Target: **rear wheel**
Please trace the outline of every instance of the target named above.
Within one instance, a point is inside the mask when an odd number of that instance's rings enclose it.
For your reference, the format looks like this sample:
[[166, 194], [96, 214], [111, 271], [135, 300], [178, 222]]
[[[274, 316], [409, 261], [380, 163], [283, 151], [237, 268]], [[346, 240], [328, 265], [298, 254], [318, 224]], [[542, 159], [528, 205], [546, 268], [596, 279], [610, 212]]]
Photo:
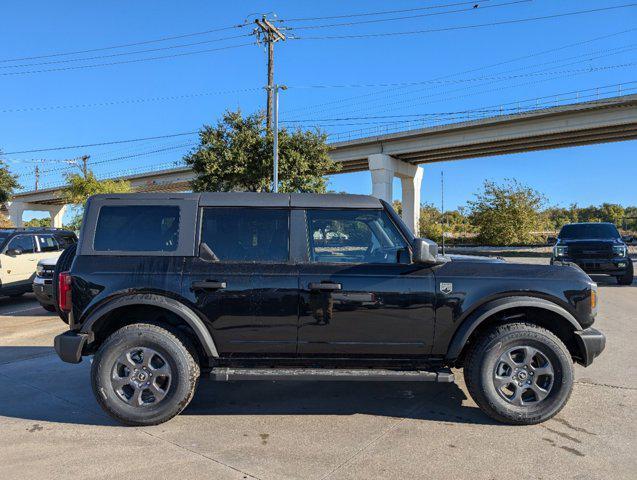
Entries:
[[55, 306], [51, 305], [45, 305], [41, 304], [41, 307], [47, 311], [50, 312], [56, 312], [56, 310]]
[[633, 270], [633, 265], [631, 260], [629, 260], [629, 263], [627, 271], [624, 275], [616, 277], [617, 279], [617, 283], [620, 285], [631, 285], [633, 282], [634, 273]]
[[465, 363], [464, 375], [468, 390], [474, 400], [487, 415], [501, 422], [520, 425], [540, 423], [549, 419], [555, 415], [563, 408], [571, 394], [573, 383], [573, 364], [570, 354], [564, 344], [552, 332], [533, 324], [513, 323], [495, 326], [478, 338], [470, 348]]
[[104, 410], [115, 419], [125, 424], [139, 426], [160, 424], [180, 413], [190, 402], [194, 394], [200, 373], [199, 366], [192, 349], [188, 349], [188, 342], [179, 333], [154, 324], [132, 324], [117, 330], [100, 347], [93, 360], [91, 372], [92, 387], [97, 401]]

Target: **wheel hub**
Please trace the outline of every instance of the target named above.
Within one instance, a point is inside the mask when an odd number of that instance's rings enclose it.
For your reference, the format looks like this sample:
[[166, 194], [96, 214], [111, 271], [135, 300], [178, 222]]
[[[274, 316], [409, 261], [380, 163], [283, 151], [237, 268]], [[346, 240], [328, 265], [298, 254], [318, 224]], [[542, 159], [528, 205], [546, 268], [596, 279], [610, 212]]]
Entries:
[[111, 380], [112, 386], [117, 396], [127, 404], [139, 407], [157, 404], [165, 397], [170, 387], [172, 379], [172, 371], [169, 364], [161, 354], [153, 349], [146, 347], [137, 347], [126, 351], [119, 356], [113, 365]]

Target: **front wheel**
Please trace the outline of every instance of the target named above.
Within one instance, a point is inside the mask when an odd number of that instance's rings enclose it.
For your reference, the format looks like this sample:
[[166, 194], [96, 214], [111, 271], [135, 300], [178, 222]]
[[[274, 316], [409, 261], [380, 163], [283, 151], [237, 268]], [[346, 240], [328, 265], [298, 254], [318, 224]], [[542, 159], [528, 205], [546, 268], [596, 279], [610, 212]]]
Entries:
[[563, 408], [571, 394], [574, 379], [572, 359], [565, 345], [551, 332], [534, 324], [518, 323], [511, 323], [494, 326], [477, 339], [470, 348], [465, 362], [464, 377], [469, 392], [478, 405], [487, 415], [503, 423], [526, 425], [539, 423], [547, 420], [555, 415]]
[[133, 324], [121, 328], [106, 339], [97, 352], [92, 363], [91, 380], [94, 394], [101, 407], [114, 418], [124, 424], [138, 426], [156, 425], [165, 422], [181, 412], [190, 402], [194, 394], [200, 373], [199, 366], [194, 354], [188, 347], [188, 342], [176, 331], [170, 330], [154, 324]]
[[620, 285], [631, 285], [633, 282], [633, 275], [634, 277], [633, 269], [633, 265], [631, 260], [629, 260], [629, 265], [627, 270], [625, 274], [621, 276], [616, 277], [617, 279], [617, 283]]

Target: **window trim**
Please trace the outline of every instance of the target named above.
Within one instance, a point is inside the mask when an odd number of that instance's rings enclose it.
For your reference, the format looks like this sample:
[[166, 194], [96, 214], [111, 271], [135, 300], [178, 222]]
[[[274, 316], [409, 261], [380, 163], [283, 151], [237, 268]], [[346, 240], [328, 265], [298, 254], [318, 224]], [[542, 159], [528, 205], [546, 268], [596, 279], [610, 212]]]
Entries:
[[[89, 214], [84, 218], [77, 249], [78, 255], [95, 256], [161, 256], [178, 257], [195, 256], [195, 230], [197, 203], [196, 198], [154, 199], [134, 199], [99, 197], [89, 199], [85, 211]], [[179, 208], [179, 215], [180, 223], [177, 249], [171, 251], [145, 251], [113, 250], [105, 251], [93, 249], [97, 224], [101, 210], [105, 206], [131, 207], [148, 206], [170, 206]]]
[[411, 256], [411, 244], [405, 236], [402, 230], [385, 208], [319, 208], [312, 207], [308, 208], [302, 208], [303, 212], [303, 231], [302, 233], [304, 240], [306, 255], [304, 260], [297, 262], [306, 265], [353, 266], [363, 266], [367, 265], [371, 266], [406, 265], [413, 263], [387, 262], [361, 262], [357, 263], [349, 262], [314, 262], [310, 260], [310, 246], [309, 235], [308, 210], [317, 211], [362, 211], [366, 210], [380, 212], [384, 212], [388, 220], [394, 227], [404, 242], [408, 251]]
[[[292, 230], [293, 226], [291, 208], [283, 206], [257, 206], [253, 207], [243, 206], [226, 206], [204, 205], [199, 207], [197, 226], [197, 238], [196, 242], [197, 248], [197, 256], [201, 258], [199, 252], [202, 243], [203, 227], [203, 217], [205, 209], [226, 210], [236, 210], [240, 209], [259, 210], [274, 210], [287, 212], [288, 225], [287, 244], [288, 250], [287, 260], [283, 261], [279, 260], [271, 260], [267, 261], [261, 260], [227, 260], [221, 259], [210, 263], [221, 264], [257, 264], [262, 265], [285, 264], [290, 264], [294, 263], [292, 250], [293, 246], [292, 241]], [[214, 252], [212, 246], [208, 245], [210, 249]]]
[[[61, 250], [59, 241], [57, 239], [53, 234], [48, 233], [44, 233], [42, 234], [35, 234], [33, 235], [35, 243], [37, 244], [37, 253], [49, 253], [56, 252]], [[42, 246], [40, 243], [40, 238], [41, 236], [46, 237], [51, 237], [55, 242], [57, 246], [58, 247], [54, 250], [50, 250], [46, 251], [42, 250]]]

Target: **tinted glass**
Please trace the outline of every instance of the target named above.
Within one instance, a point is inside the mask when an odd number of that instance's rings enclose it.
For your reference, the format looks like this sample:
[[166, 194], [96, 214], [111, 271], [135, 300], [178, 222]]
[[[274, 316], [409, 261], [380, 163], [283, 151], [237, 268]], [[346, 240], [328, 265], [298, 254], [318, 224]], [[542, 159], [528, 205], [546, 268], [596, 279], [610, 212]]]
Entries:
[[174, 206], [147, 206], [103, 206], [100, 211], [95, 232], [94, 247], [95, 251], [139, 251], [143, 252], [174, 251], [178, 248], [180, 207]]
[[9, 243], [6, 250], [12, 250], [17, 249], [21, 250], [23, 254], [32, 253], [35, 251], [34, 244], [34, 240], [32, 235], [21, 235], [13, 238]]
[[397, 263], [400, 253], [406, 251], [407, 244], [383, 210], [307, 210], [308, 238], [310, 249], [310, 261], [322, 263]]
[[620, 237], [619, 233], [615, 226], [610, 224], [572, 224], [563, 226], [558, 237], [564, 239], [578, 239], [601, 238], [616, 238]]
[[56, 238], [59, 244], [61, 249], [63, 249], [67, 247], [76, 243], [75, 237], [70, 235], [57, 235]]
[[59, 246], [57, 242], [52, 235], [39, 235], [37, 236], [41, 252], [48, 252], [55, 251], [59, 250]]
[[286, 262], [289, 257], [289, 210], [281, 209], [249, 208], [206, 208], [203, 212], [202, 231], [201, 238], [221, 261], [276, 262]]

